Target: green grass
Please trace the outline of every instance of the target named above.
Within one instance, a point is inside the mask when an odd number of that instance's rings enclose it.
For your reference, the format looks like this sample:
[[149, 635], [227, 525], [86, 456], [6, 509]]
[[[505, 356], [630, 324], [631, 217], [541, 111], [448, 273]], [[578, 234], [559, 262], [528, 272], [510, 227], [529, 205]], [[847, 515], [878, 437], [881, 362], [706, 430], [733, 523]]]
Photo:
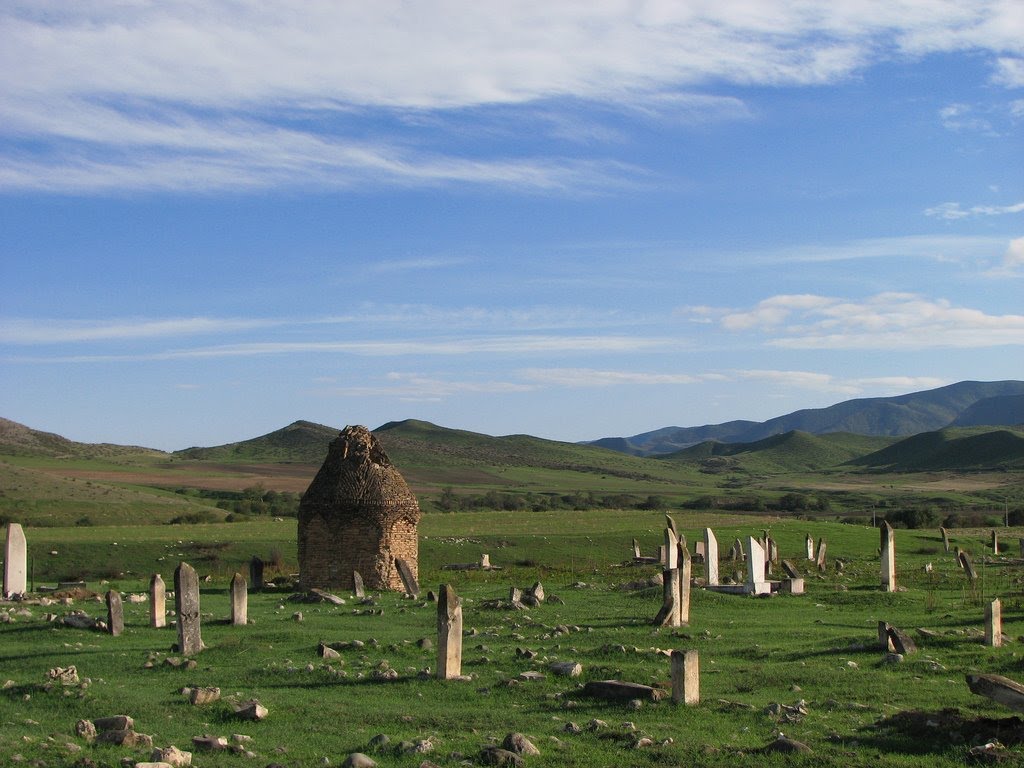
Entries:
[[[1016, 556], [985, 557], [988, 531], [953, 531], [953, 542], [971, 553], [982, 576], [976, 589], [969, 589], [936, 531], [896, 531], [898, 575], [906, 591], [886, 595], [878, 590], [878, 531], [858, 526], [733, 515], [673, 514], [692, 546], [705, 525], [713, 525], [724, 553], [733, 538], [771, 530], [785, 556], [807, 571], [803, 536], [826, 537], [831, 563], [843, 559], [843, 572], [807, 573], [808, 595], [760, 599], [694, 590], [689, 627], [657, 630], [650, 622], [660, 604], [660, 590], [623, 591], [620, 585], [656, 574], [658, 568], [629, 565], [631, 537], [649, 552], [662, 542], [663, 514], [652, 512], [583, 511], [550, 513], [467, 513], [425, 516], [421, 526], [421, 581], [424, 591], [451, 582], [464, 601], [464, 672], [473, 675], [471, 683], [419, 679], [418, 672], [435, 666], [434, 652], [417, 647], [420, 638], [435, 639], [435, 605], [386, 593], [376, 597], [376, 616], [350, 598], [344, 607], [288, 603], [289, 591], [251, 595], [248, 627], [228, 626], [227, 578], [254, 554], [280, 553], [284, 572], [295, 566], [295, 521], [195, 526], [146, 526], [26, 529], [38, 584], [75, 562], [85, 573], [106, 573], [107, 583], [90, 575], [90, 587], [141, 591], [155, 569], [169, 582], [178, 559], [189, 560], [203, 577], [204, 650], [195, 670], [172, 669], [159, 663], [169, 652], [175, 631], [147, 627], [148, 604], [126, 604], [126, 635], [116, 638], [45, 621], [46, 612], [65, 613], [68, 606], [26, 606], [30, 614], [0, 625], [1, 677], [12, 682], [0, 692], [0, 754], [71, 767], [80, 755], [67, 750], [76, 720], [126, 712], [159, 744], [189, 749], [193, 735], [247, 733], [259, 758], [197, 754], [193, 764], [208, 768], [277, 762], [290, 766], [338, 765], [349, 751], [365, 751], [372, 736], [385, 732], [394, 742], [430, 738], [436, 746], [432, 755], [376, 755], [382, 766], [417, 766], [425, 757], [447, 767], [474, 759], [483, 745], [512, 731], [524, 731], [542, 751], [527, 766], [816, 765], [961, 766], [969, 745], [936, 728], [921, 734], [877, 723], [911, 709], [931, 713], [954, 706], [968, 719], [1007, 717], [1012, 713], [968, 692], [963, 675], [979, 670], [1024, 679], [1020, 646], [986, 649], [972, 635], [981, 629], [984, 600], [1002, 597], [1005, 633], [1024, 635], [1024, 570]], [[668, 660], [658, 650], [695, 648], [700, 652], [702, 704], [688, 709], [664, 701], [635, 709], [581, 698], [577, 681], [547, 675], [543, 681], [508, 684], [526, 669], [545, 671], [550, 660], [576, 660], [585, 667], [582, 681], [613, 678], [652, 684], [669, 682]], [[882, 665], [875, 638], [879, 619], [911, 631], [922, 626], [943, 633], [937, 640], [917, 637], [921, 650], [899, 665]], [[189, 685], [218, 685], [226, 699], [258, 698], [271, 712], [260, 724], [235, 721], [227, 701], [193, 708], [178, 691]], [[482, 603], [539, 579], [562, 600], [524, 612], [487, 610]], [[781, 731], [815, 749], [807, 759], [754, 754]], [[92, 682], [85, 688], [43, 691], [47, 669], [73, 664]], [[127, 748], [81, 746], [96, 764], [114, 766], [125, 756], [148, 757]], [[314, 654], [320, 640], [365, 642], [327, 665]], [[764, 711], [775, 702], [791, 706], [803, 698], [810, 712], [799, 722], [783, 723]], [[485, 552], [504, 571], [444, 571], [445, 564], [472, 562]], [[656, 742], [652, 748], [630, 749], [626, 721]], [[566, 734], [566, 721], [584, 726], [595, 717], [609, 723], [606, 731]], [[400, 673], [396, 682], [373, 679], [383, 662]], [[106, 612], [100, 602], [75, 605], [98, 617]], [[1021, 528], [1001, 532], [1014, 551]], [[540, 653], [533, 663], [517, 656], [516, 647]]]

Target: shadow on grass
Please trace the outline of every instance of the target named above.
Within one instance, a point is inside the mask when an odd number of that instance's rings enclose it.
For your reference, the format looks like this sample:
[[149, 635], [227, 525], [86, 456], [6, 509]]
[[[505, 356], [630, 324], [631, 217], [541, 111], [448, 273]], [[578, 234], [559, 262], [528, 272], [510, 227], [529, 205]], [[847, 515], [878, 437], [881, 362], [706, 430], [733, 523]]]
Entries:
[[985, 744], [995, 740], [1012, 749], [1024, 743], [1024, 721], [1019, 716], [996, 719], [984, 717], [968, 718], [956, 707], [934, 711], [911, 710], [898, 713], [882, 719], [862, 730], [861, 744], [871, 746], [883, 751], [900, 752], [917, 755], [946, 752], [959, 748]]

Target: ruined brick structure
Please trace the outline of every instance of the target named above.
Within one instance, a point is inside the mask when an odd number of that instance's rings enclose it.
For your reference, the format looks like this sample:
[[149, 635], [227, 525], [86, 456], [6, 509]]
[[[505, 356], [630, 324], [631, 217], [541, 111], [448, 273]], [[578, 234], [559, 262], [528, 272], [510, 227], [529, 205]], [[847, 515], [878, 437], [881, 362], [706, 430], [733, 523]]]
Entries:
[[326, 459], [304, 495], [298, 510], [298, 555], [301, 587], [305, 588], [324, 587], [354, 589], [353, 571], [359, 572], [367, 588], [402, 591], [403, 585], [395, 565], [395, 559], [404, 559], [418, 579], [418, 524], [420, 512], [416, 498], [377, 440], [365, 426], [347, 426], [330, 445]]

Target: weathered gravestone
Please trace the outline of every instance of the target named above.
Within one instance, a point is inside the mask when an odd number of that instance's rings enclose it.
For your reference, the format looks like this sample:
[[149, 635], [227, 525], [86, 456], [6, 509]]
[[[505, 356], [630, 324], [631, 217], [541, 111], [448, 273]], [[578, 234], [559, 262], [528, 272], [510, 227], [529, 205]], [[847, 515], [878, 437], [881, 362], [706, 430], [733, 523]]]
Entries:
[[974, 568], [969, 556], [965, 551], [960, 551], [958, 557], [961, 567], [965, 572], [972, 584], [977, 581], [978, 575]]
[[357, 571], [353, 571], [353, 593], [356, 598], [365, 598], [365, 586], [361, 574]]
[[662, 548], [665, 553], [665, 567], [663, 573], [663, 605], [656, 618], [655, 623], [662, 626], [676, 627], [680, 626], [680, 612], [679, 599], [680, 577], [678, 566], [679, 548], [677, 535], [672, 527], [666, 527], [665, 532], [665, 544]]
[[1001, 601], [997, 598], [985, 606], [985, 613], [984, 644], [989, 647], [1001, 647], [1002, 641]]
[[894, 532], [890, 524], [886, 521], [882, 521], [880, 529], [881, 573], [881, 589], [886, 592], [896, 592], [895, 551]]
[[[352, 572], [359, 571], [369, 589], [403, 590], [410, 594], [418, 594], [418, 587], [414, 587], [418, 572], [418, 526], [420, 510], [415, 496], [374, 435], [364, 426], [348, 426], [331, 442], [326, 459], [302, 498], [298, 512], [298, 554], [301, 585], [303, 589], [336, 587], [352, 589]], [[405, 564], [404, 574], [399, 561]]]
[[166, 626], [166, 589], [165, 584], [160, 574], [154, 574], [151, 578], [149, 590], [150, 602], [150, 626], [156, 628], [161, 628]]
[[748, 566], [746, 586], [745, 591], [749, 594], [771, 594], [771, 585], [765, 578], [765, 552], [757, 538], [747, 536], [747, 562]]
[[690, 706], [699, 704], [700, 700], [699, 671], [699, 659], [697, 650], [690, 650], [686, 651], [672, 650], [670, 658], [672, 697], [672, 701], [677, 704], [684, 704]]
[[816, 568], [822, 573], [826, 568], [827, 561], [826, 560], [827, 545], [823, 537], [820, 537], [818, 543], [816, 561]]
[[461, 676], [462, 644], [462, 614], [461, 601], [450, 584], [442, 584], [439, 589], [437, 613], [437, 632], [438, 636], [436, 676], [440, 679], [452, 679]]
[[113, 636], [120, 636], [124, 630], [124, 621], [123, 604], [121, 596], [119, 592], [114, 590], [109, 590], [105, 596], [107, 608], [107, 632]]
[[809, 560], [815, 560], [815, 551], [814, 540], [811, 534], [807, 533], [805, 541], [806, 549], [806, 558]]
[[249, 565], [249, 583], [256, 592], [261, 592], [264, 585], [264, 563], [262, 559], [255, 555], [251, 559]]
[[705, 528], [704, 533], [704, 565], [706, 584], [709, 586], [715, 586], [719, 584], [719, 560], [718, 543], [714, 533], [711, 528]]
[[689, 624], [689, 615], [691, 594], [692, 560], [689, 551], [685, 546], [681, 546], [679, 557], [679, 593], [678, 604], [680, 625], [684, 626]]
[[177, 649], [179, 653], [187, 656], [199, 653], [203, 648], [200, 623], [200, 597], [198, 576], [190, 564], [181, 562], [175, 571], [174, 580], [178, 638]]
[[231, 613], [230, 620], [232, 625], [239, 626], [243, 626], [248, 623], [247, 614], [248, 586], [244, 577], [239, 573], [235, 573], [232, 578], [230, 584]]
[[1024, 712], [1024, 686], [1008, 678], [994, 674], [968, 674], [966, 678], [970, 690], [973, 694], [984, 696], [1015, 711]]
[[949, 553], [950, 549], [950, 541], [947, 529], [944, 527], [940, 527], [940, 531], [942, 538], [945, 553]]
[[15, 595], [24, 595], [27, 590], [27, 543], [22, 527], [19, 523], [8, 523], [5, 547], [3, 585], [3, 598], [9, 598]]
[[999, 543], [999, 538], [998, 534], [996, 530], [991, 530], [991, 543], [992, 553], [996, 555], [1000, 554]]

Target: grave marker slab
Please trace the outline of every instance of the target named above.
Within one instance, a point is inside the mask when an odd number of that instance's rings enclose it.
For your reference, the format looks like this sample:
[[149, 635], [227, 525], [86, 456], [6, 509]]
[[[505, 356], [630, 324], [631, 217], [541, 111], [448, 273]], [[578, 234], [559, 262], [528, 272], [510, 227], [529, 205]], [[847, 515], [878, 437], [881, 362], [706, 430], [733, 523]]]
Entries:
[[394, 562], [402, 582], [405, 592], [416, 598], [419, 594], [419, 586], [416, 578], [411, 568], [407, 562], [400, 558], [396, 558]]
[[27, 590], [27, 543], [22, 527], [19, 523], [8, 523], [5, 547], [3, 585], [3, 598], [9, 598], [15, 595], [25, 594]]
[[976, 581], [978, 577], [978, 575], [968, 555], [965, 551], [960, 551], [959, 556], [959, 561], [961, 566], [972, 583]]
[[771, 593], [771, 585], [764, 579], [765, 569], [765, 553], [758, 539], [747, 536], [747, 557], [748, 567], [747, 571], [746, 592], [754, 595]]
[[719, 584], [719, 566], [718, 543], [714, 533], [711, 528], [705, 528], [704, 533], [704, 566], [706, 583], [710, 586], [715, 586]]
[[819, 538], [816, 559], [816, 566], [820, 572], [826, 570], [826, 557], [827, 545], [823, 537]]
[[161, 628], [166, 626], [166, 587], [161, 575], [158, 573], [152, 576], [149, 589], [150, 601], [150, 625], [154, 628]]
[[254, 555], [250, 561], [249, 566], [249, 583], [255, 591], [262, 591], [264, 584], [264, 563], [260, 557]]
[[697, 650], [691, 650], [685, 651], [673, 650], [670, 657], [672, 692], [672, 702], [692, 706], [699, 704], [700, 700], [699, 681], [699, 659]]
[[984, 642], [987, 647], [1001, 647], [1002, 643], [1001, 601], [997, 598], [985, 606], [985, 631]]
[[231, 610], [231, 624], [237, 626], [243, 626], [247, 624], [247, 606], [248, 592], [246, 580], [240, 573], [235, 573], [232, 578], [230, 584]]
[[814, 540], [809, 532], [806, 536], [805, 545], [806, 543], [806, 558], [809, 560], [815, 560], [815, 553]]
[[950, 541], [947, 529], [944, 527], [940, 527], [940, 531], [942, 538], [945, 553], [949, 553], [950, 549]]
[[440, 679], [451, 679], [461, 676], [462, 644], [462, 614], [461, 601], [450, 584], [441, 584], [439, 591], [437, 613], [437, 631], [438, 635], [436, 676]]
[[121, 596], [119, 592], [114, 590], [109, 590], [105, 596], [107, 608], [107, 623], [108, 633], [113, 636], [120, 636], [124, 630], [124, 619], [123, 604]]
[[178, 638], [178, 652], [186, 656], [197, 654], [203, 649], [200, 622], [200, 597], [198, 576], [192, 566], [187, 563], [181, 562], [175, 571], [174, 580]]
[[353, 571], [353, 592], [356, 598], [365, 598], [365, 588], [363, 580], [360, 573], [357, 571]]
[[895, 549], [894, 532], [890, 524], [886, 521], [882, 521], [880, 528], [881, 570], [881, 587], [884, 592], [896, 592]]
[[689, 624], [690, 601], [691, 595], [692, 565], [692, 560], [689, 551], [684, 545], [680, 552], [679, 583], [679, 594], [678, 605], [680, 625], [684, 626]]

